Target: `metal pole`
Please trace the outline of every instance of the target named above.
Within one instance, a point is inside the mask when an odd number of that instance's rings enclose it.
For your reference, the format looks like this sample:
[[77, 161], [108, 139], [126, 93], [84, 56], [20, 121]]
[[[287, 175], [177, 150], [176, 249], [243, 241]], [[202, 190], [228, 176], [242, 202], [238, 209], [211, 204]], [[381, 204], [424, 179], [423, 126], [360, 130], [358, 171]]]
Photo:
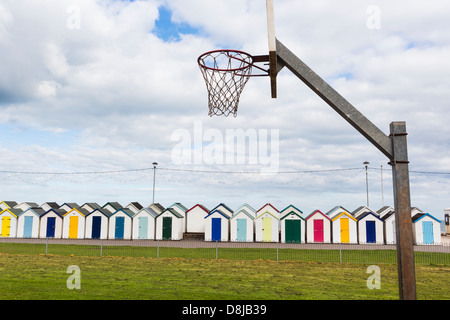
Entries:
[[393, 159], [390, 163], [393, 173], [395, 214], [396, 224], [397, 257], [400, 299], [405, 300], [416, 300], [415, 271], [413, 245], [413, 236], [411, 211], [409, 176], [406, 133], [406, 126], [405, 122], [392, 122], [390, 126], [390, 136], [392, 141], [393, 151]]
[[158, 164], [159, 163], [155, 162], [153, 164], [154, 168], [153, 166], [154, 171], [153, 184], [153, 198], [152, 203], [155, 203], [155, 179], [156, 171], [156, 167]]
[[366, 193], [367, 203], [367, 207], [369, 207], [369, 201], [368, 184], [368, 166], [369, 162], [365, 161], [363, 164], [365, 165], [366, 182]]
[[409, 177], [406, 136], [406, 127], [405, 122], [392, 122], [390, 126], [390, 136], [388, 137], [329, 85], [279, 41], [276, 40], [278, 63], [281, 67], [286, 67], [302, 81], [357, 130], [385, 155], [390, 159], [393, 172], [393, 183], [396, 221], [397, 252], [400, 299], [405, 300], [416, 299], [416, 292], [413, 247]]
[[381, 187], [382, 203], [382, 207], [384, 207], [384, 195], [383, 180], [383, 167], [381, 164]]

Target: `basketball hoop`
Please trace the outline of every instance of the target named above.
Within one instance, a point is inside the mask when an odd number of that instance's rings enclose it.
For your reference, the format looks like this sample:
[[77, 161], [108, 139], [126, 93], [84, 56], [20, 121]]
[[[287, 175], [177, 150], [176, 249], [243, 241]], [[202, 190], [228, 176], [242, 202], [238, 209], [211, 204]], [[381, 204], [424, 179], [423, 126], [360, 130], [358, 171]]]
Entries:
[[[236, 118], [240, 96], [250, 76], [267, 76], [269, 71], [253, 64], [256, 62], [268, 61], [268, 56], [253, 56], [245, 52], [236, 50], [215, 50], [202, 54], [198, 59], [198, 64], [206, 83], [208, 94], [208, 98], [209, 116], [218, 115], [226, 115], [233, 114]], [[252, 67], [255, 67], [265, 72], [262, 74], [258, 74], [252, 75]]]

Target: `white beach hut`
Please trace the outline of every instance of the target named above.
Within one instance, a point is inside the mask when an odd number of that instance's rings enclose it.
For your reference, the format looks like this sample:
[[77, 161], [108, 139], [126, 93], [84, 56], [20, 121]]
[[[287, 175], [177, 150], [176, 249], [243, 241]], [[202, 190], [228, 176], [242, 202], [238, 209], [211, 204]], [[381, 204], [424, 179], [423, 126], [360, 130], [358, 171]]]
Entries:
[[289, 206], [289, 207], [282, 211], [280, 222], [281, 226], [281, 243], [304, 243], [306, 238], [305, 225], [305, 220], [302, 215], [302, 212], [293, 206]]
[[62, 238], [79, 239], [85, 239], [85, 219], [89, 212], [81, 207], [76, 207], [63, 215], [63, 231]]
[[167, 208], [157, 216], [155, 220], [156, 224], [156, 233], [155, 238], [158, 240], [181, 240], [183, 236], [183, 216], [175, 210], [171, 208]]
[[219, 209], [215, 209], [210, 212], [205, 218], [204, 216], [205, 224], [205, 241], [219, 241], [223, 242], [229, 240], [229, 222], [230, 216]]
[[30, 208], [18, 214], [17, 223], [17, 238], [39, 238], [39, 232], [40, 218], [46, 211], [41, 208]]
[[108, 210], [104, 209], [99, 206], [99, 207], [91, 211], [86, 215], [85, 222], [85, 238], [92, 239], [108, 239], [109, 223], [109, 217], [113, 214]]
[[155, 239], [156, 224], [156, 220], [155, 220], [158, 215], [153, 209], [147, 207], [143, 208], [136, 213], [133, 218], [133, 224], [132, 239]]
[[331, 219], [326, 215], [319, 210], [315, 210], [305, 219], [306, 223], [306, 231], [307, 229], [306, 241], [309, 243], [331, 243]]
[[255, 240], [258, 242], [279, 242], [279, 211], [269, 203], [267, 203], [257, 211], [257, 216], [254, 221], [255, 221]]
[[384, 244], [384, 225], [383, 220], [378, 217], [379, 216], [372, 212], [368, 212], [363, 214], [358, 217], [358, 240], [360, 244]]
[[109, 239], [131, 239], [132, 229], [132, 219], [135, 213], [129, 209], [122, 208], [112, 213], [109, 219], [108, 236]]
[[66, 214], [66, 211], [61, 209], [50, 209], [43, 214], [40, 219], [39, 234], [39, 238], [61, 238], [62, 236], [63, 215]]
[[245, 242], [254, 242], [254, 227], [255, 211], [248, 212], [246, 207], [242, 207], [236, 211], [230, 218], [230, 241]]
[[23, 210], [21, 209], [4, 209], [0, 214], [0, 237], [6, 237], [15, 238], [17, 235], [17, 222], [19, 214], [23, 212]]
[[209, 214], [209, 210], [201, 204], [197, 204], [193, 206], [193, 207], [186, 211], [185, 216], [186, 222], [186, 233], [205, 233], [204, 217], [208, 215]]
[[418, 213], [412, 217], [413, 227], [413, 231], [414, 243], [418, 245], [423, 245], [421, 244], [430, 245], [438, 245], [442, 244], [440, 227], [441, 221], [436, 218], [428, 213]]
[[332, 229], [331, 236], [333, 243], [351, 243], [355, 244], [358, 243], [357, 219], [351, 215], [349, 211], [339, 205], [328, 212], [326, 214], [331, 220]]

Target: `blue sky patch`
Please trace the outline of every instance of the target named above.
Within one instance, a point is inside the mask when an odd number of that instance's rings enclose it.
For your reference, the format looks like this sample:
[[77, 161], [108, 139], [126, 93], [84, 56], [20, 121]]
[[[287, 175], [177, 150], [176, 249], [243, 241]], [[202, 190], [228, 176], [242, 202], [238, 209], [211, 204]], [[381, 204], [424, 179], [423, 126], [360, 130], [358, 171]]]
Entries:
[[172, 12], [168, 9], [163, 6], [158, 8], [159, 12], [159, 18], [155, 22], [155, 27], [152, 32], [159, 38], [167, 42], [173, 42], [180, 41], [182, 34], [195, 34], [199, 30], [185, 23], [174, 23], [172, 20]]

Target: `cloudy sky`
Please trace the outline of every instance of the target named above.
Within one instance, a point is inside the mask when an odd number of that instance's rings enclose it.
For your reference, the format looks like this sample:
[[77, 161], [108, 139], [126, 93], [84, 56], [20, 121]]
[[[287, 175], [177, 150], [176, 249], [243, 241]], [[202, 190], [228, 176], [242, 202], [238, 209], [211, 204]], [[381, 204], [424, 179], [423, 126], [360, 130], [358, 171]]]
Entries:
[[[317, 209], [326, 212], [338, 204], [351, 211], [366, 203], [366, 177], [363, 162], [368, 160], [369, 206], [376, 211], [383, 205], [393, 205], [391, 169], [385, 156], [286, 69], [278, 75], [278, 99], [271, 99], [268, 77], [251, 78], [241, 98], [237, 117], [208, 117], [206, 87], [196, 61], [201, 52], [222, 48], [239, 49], [255, 55], [268, 54], [265, 0], [159, 0], [137, 1], [101, 0], [0, 0], [0, 154], [1, 200], [45, 202], [99, 202], [117, 201], [125, 205], [134, 200], [148, 206], [152, 201], [153, 176], [152, 163], [157, 161], [155, 201], [167, 206], [178, 201], [189, 207], [201, 203], [210, 208], [222, 202], [235, 209], [245, 202], [258, 209], [268, 201], [281, 210], [291, 203], [307, 214]], [[414, 0], [383, 1], [375, 0], [310, 1], [275, 0], [275, 21], [277, 38], [330, 84], [387, 135], [391, 121], [406, 121], [410, 163], [412, 205], [441, 218], [444, 208], [450, 207], [450, 38], [448, 17], [450, 2], [443, 0], [418, 1]], [[233, 137], [249, 139], [247, 143], [233, 143]]]

